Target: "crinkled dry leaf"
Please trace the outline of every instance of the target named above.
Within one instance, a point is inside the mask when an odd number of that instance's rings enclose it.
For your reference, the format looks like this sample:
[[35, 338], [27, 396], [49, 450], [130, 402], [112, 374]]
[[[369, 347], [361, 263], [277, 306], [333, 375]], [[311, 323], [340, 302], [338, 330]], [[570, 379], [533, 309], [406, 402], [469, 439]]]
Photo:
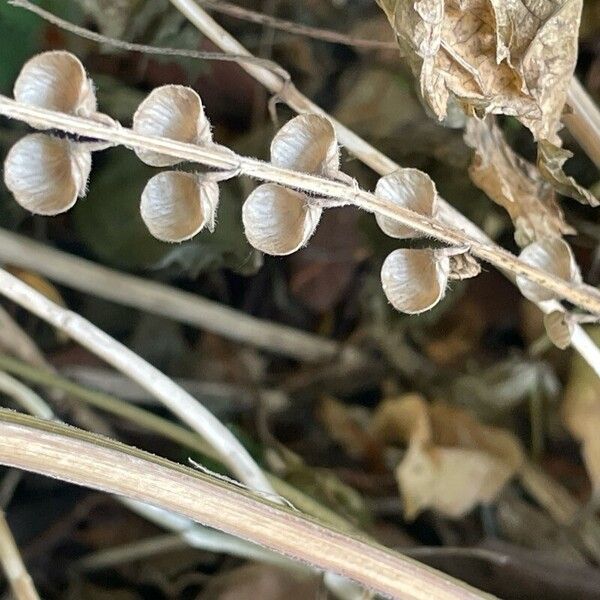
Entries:
[[[565, 389], [562, 410], [563, 421], [570, 432], [581, 444], [581, 452], [594, 490], [600, 489], [600, 436], [598, 432], [600, 428], [600, 380], [592, 368], [577, 353], [573, 353], [571, 368], [567, 385]], [[600, 339], [600, 328], [596, 327], [587, 331], [597, 344]]]
[[554, 191], [548, 183], [540, 178], [538, 171], [534, 166], [517, 155], [506, 142], [499, 128], [491, 116], [483, 120], [473, 119], [468, 120], [464, 138], [466, 143], [475, 150], [469, 170], [470, 177], [475, 185], [481, 189], [493, 200], [508, 212], [515, 226], [515, 240], [522, 247], [542, 237], [576, 233], [565, 221], [561, 210], [557, 203]]
[[414, 518], [424, 509], [432, 509], [452, 518], [461, 517], [479, 503], [493, 501], [502, 488], [521, 466], [523, 454], [519, 441], [507, 431], [481, 424], [467, 411], [441, 403], [430, 405], [417, 394], [384, 401], [375, 413], [372, 424], [372, 432], [390, 442], [401, 442], [408, 445], [408, 450], [396, 469], [396, 476], [403, 498], [406, 518]]
[[469, 113], [490, 113], [514, 115], [532, 131], [537, 139], [545, 139], [558, 144], [557, 132], [577, 54], [577, 37], [583, 0], [378, 0], [396, 33], [399, 45], [418, 77], [422, 94], [440, 120], [446, 116], [450, 97], [454, 95]]
[[563, 164], [574, 155], [571, 152], [545, 140], [540, 140], [538, 144], [537, 166], [543, 177], [550, 182], [559, 193], [577, 200], [583, 204], [588, 204], [592, 206], [598, 206], [600, 202], [593, 193], [578, 184], [573, 177], [566, 175], [563, 170]]

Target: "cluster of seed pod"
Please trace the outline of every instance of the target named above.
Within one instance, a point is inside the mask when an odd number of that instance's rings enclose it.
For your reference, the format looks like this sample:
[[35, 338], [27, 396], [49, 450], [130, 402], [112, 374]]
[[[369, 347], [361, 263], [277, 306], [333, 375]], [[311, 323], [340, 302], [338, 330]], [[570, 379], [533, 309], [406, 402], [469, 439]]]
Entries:
[[[5, 182], [19, 203], [32, 212], [46, 216], [67, 211], [85, 192], [91, 165], [91, 152], [109, 144], [36, 133], [26, 136], [11, 149], [5, 163]], [[205, 227], [213, 231], [219, 199], [218, 181], [232, 175], [225, 173], [205, 173], [168, 170], [151, 177], [142, 194], [140, 208], [142, 218], [152, 235], [164, 241], [177, 242], [189, 239]], [[385, 260], [381, 273], [384, 292], [394, 307], [402, 312], [416, 314], [430, 309], [444, 297], [449, 279], [461, 279], [478, 275], [480, 267], [464, 248], [395, 249]], [[309, 197], [305, 194], [276, 184], [268, 183], [257, 187], [245, 201], [242, 212], [245, 233], [252, 246], [268, 254], [285, 255], [294, 252], [306, 244], [318, 225], [323, 207], [333, 202]], [[96, 112], [96, 101], [93, 84], [78, 59], [67, 51], [42, 53], [26, 63], [15, 85], [14, 96], [20, 102], [118, 125], [109, 117]], [[133, 118], [133, 130], [138, 133], [198, 145], [213, 145], [210, 125], [198, 94], [188, 87], [168, 85], [156, 89], [140, 104]], [[271, 162], [274, 166], [334, 179], [348, 179], [339, 169], [339, 148], [334, 128], [329, 120], [319, 115], [305, 114], [290, 120], [275, 136], [271, 145]], [[390, 203], [432, 218], [437, 217], [437, 190], [428, 175], [414, 169], [401, 169], [379, 180], [375, 194]], [[377, 216], [378, 224], [385, 233], [397, 239], [420, 237], [418, 232], [387, 217]], [[144, 163], [157, 167], [171, 167], [182, 161], [174, 157], [137, 147], [135, 153]]]
[[[468, 252], [466, 248], [446, 247], [445, 248], [399, 249], [392, 252], [384, 261], [381, 276], [384, 292], [391, 303], [397, 310], [410, 314], [419, 314], [435, 306], [445, 295], [449, 279], [465, 279], [478, 275], [481, 269], [479, 264]], [[415, 169], [406, 168], [397, 170], [389, 175], [380, 178], [376, 186], [375, 195], [398, 206], [431, 218], [438, 217], [438, 195], [433, 181], [424, 173]], [[419, 232], [384, 216], [377, 215], [376, 219], [383, 232], [396, 239], [408, 239], [421, 237]]]
[[[85, 195], [91, 164], [91, 150], [96, 148], [92, 145], [46, 134], [36, 133], [25, 136], [10, 149], [5, 162], [4, 176], [7, 187], [23, 207], [34, 213], [44, 215], [55, 215], [70, 209], [79, 197]], [[88, 78], [79, 60], [69, 52], [54, 51], [37, 55], [24, 65], [15, 83], [14, 94], [16, 100], [23, 103], [78, 116], [99, 119], [103, 117], [96, 112], [96, 99], [93, 84]]]
[[[461, 279], [477, 275], [480, 270], [479, 264], [463, 249], [453, 248], [434, 249], [400, 249], [393, 252], [385, 260], [381, 273], [383, 288], [388, 299], [397, 310], [411, 314], [421, 313], [431, 308], [444, 297], [449, 278]], [[250, 194], [243, 206], [243, 221], [247, 239], [256, 248], [270, 255], [285, 255], [293, 253], [306, 244], [318, 225], [325, 202], [309, 198], [305, 194], [274, 184], [262, 184]], [[273, 139], [271, 146], [271, 162], [275, 166], [331, 178], [344, 178], [339, 169], [339, 147], [333, 126], [328, 119], [314, 114], [307, 114], [296, 117], [283, 126]], [[395, 204], [433, 218], [436, 211], [437, 194], [434, 184], [428, 176], [416, 169], [401, 169], [379, 180], [375, 194]], [[385, 216], [376, 216], [378, 224], [386, 234], [399, 239], [417, 238], [420, 233]]]

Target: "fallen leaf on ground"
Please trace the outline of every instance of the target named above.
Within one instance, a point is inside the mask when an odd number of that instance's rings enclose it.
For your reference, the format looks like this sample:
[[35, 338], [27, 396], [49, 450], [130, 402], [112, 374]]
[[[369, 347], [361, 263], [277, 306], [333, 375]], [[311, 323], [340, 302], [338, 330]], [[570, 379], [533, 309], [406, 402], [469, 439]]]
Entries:
[[481, 424], [467, 411], [439, 402], [430, 405], [419, 395], [411, 394], [382, 402], [374, 415], [371, 430], [373, 434], [388, 442], [404, 444], [408, 446], [407, 452], [396, 468], [396, 476], [404, 502], [404, 511], [407, 519], [413, 519], [423, 510], [432, 509], [452, 518], [458, 518], [469, 512], [476, 504], [492, 502], [504, 486], [519, 468], [523, 460], [523, 452], [517, 439], [507, 431]]
[[348, 455], [353, 458], [366, 460], [376, 467], [383, 467], [382, 447], [378, 440], [367, 431], [368, 413], [361, 407], [353, 408], [331, 397], [325, 397], [321, 403], [318, 415], [321, 421], [327, 429], [331, 438], [342, 446]]
[[269, 565], [251, 564], [228, 571], [222, 575], [214, 576], [205, 590], [199, 597], [204, 600], [246, 600], [250, 598], [259, 598], [263, 600], [287, 600], [291, 598], [314, 598], [318, 596], [321, 585], [318, 575], [302, 573], [296, 573]]

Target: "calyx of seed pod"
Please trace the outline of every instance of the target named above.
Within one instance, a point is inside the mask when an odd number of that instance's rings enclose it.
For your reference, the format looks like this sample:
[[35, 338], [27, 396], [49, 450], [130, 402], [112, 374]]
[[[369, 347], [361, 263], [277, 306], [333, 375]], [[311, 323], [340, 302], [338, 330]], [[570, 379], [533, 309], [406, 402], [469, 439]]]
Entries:
[[49, 51], [37, 55], [32, 58], [23, 66], [14, 86], [14, 96], [17, 101], [26, 104], [79, 116], [88, 117], [94, 114], [96, 110], [96, 100], [93, 83], [87, 76], [84, 67], [76, 56], [66, 51]]
[[167, 171], [158, 174], [151, 178], [146, 185], [141, 197], [140, 212], [143, 220], [151, 234], [158, 239], [167, 242], [179, 242], [189, 239], [206, 227], [212, 232], [215, 225], [215, 216], [219, 199], [219, 188], [217, 183], [204, 174], [172, 171]]
[[[519, 259], [530, 266], [538, 268], [554, 275], [566, 281], [576, 285], [582, 282], [581, 275], [570, 246], [560, 237], [547, 237], [539, 240], [526, 247], [519, 255]], [[521, 293], [528, 299], [534, 302], [542, 302], [557, 299], [557, 295], [553, 292], [532, 281], [524, 275], [517, 275], [516, 281]]]
[[[212, 143], [212, 136], [209, 121], [205, 114], [200, 97], [194, 90], [188, 87], [179, 85], [166, 85], [154, 89], [139, 106], [133, 117], [133, 130], [139, 134], [166, 138], [182, 142], [199, 145], [204, 145]], [[136, 148], [135, 152], [140, 159], [148, 165], [157, 167], [172, 166], [181, 162], [181, 159], [141, 148]]]
[[[287, 188], [276, 184], [264, 184], [257, 187], [248, 197], [243, 206], [242, 216], [246, 236], [250, 244], [257, 249], [270, 255], [285, 255], [293, 253], [306, 244], [314, 232], [322, 214], [322, 209], [311, 203], [305, 194]], [[271, 162], [275, 166], [326, 177], [336, 177], [339, 173], [339, 148], [333, 126], [327, 118], [313, 114], [304, 114], [296, 117], [284, 125], [275, 136], [271, 145]]]
[[69, 140], [38, 133], [28, 135], [17, 142], [10, 150], [5, 161], [4, 170], [4, 180], [7, 187], [21, 206], [35, 214], [44, 215], [55, 215], [66, 211], [74, 205], [78, 197], [84, 197], [91, 166], [91, 153], [85, 145]]

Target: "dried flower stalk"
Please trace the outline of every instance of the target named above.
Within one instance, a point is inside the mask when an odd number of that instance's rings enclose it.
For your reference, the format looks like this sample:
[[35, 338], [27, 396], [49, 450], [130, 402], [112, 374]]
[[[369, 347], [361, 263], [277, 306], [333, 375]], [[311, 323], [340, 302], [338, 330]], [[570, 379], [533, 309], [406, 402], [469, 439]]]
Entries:
[[[398, 164], [329, 115], [295, 88], [292, 82], [288, 82], [284, 85], [273, 73], [254, 65], [240, 63], [241, 67], [291, 108], [299, 113], [311, 112], [325, 116], [332, 122], [339, 140], [351, 153], [376, 172], [383, 176], [390, 174], [400, 168]], [[568, 94], [568, 102], [572, 105], [574, 112], [570, 115], [565, 115], [564, 120], [566, 125], [596, 164], [600, 167], [600, 112], [577, 79], [573, 78]], [[205, 35], [217, 46], [227, 53], [236, 55], [253, 56], [250, 52], [214, 20], [194, 0], [169, 0], [179, 10]], [[445, 200], [439, 196], [438, 203], [442, 220], [484, 244], [499, 248], [486, 234]], [[581, 326], [576, 324], [571, 344], [600, 376], [600, 351]], [[545, 313], [564, 309], [558, 302], [554, 301], [537, 306]], [[514, 284], [515, 278], [511, 272], [503, 272]]]
[[479, 600], [492, 597], [406, 557], [367, 541], [329, 528], [292, 510], [272, 504], [241, 489], [201, 473], [111, 440], [70, 427], [0, 410], [0, 463], [153, 504], [305, 562], [317, 568], [335, 572], [388, 597], [406, 600], [423, 600], [434, 597], [440, 600]]
[[126, 128], [116, 128], [87, 119], [22, 104], [0, 95], [0, 114], [27, 122], [34, 127], [51, 127], [73, 134], [152, 151], [226, 171], [235, 171], [253, 178], [280, 184], [286, 187], [300, 190], [313, 196], [332, 198], [387, 217], [418, 231], [423, 235], [435, 238], [452, 246], [465, 247], [473, 255], [515, 275], [523, 276], [538, 285], [551, 291], [557, 296], [595, 314], [600, 314], [600, 295], [595, 289], [585, 285], [574, 285], [532, 266], [527, 265], [505, 250], [473, 239], [463, 232], [445, 225], [438, 221], [403, 208], [354, 186], [322, 177], [280, 168], [256, 159], [237, 155], [226, 148], [218, 146], [197, 146], [167, 139], [137, 134]]

